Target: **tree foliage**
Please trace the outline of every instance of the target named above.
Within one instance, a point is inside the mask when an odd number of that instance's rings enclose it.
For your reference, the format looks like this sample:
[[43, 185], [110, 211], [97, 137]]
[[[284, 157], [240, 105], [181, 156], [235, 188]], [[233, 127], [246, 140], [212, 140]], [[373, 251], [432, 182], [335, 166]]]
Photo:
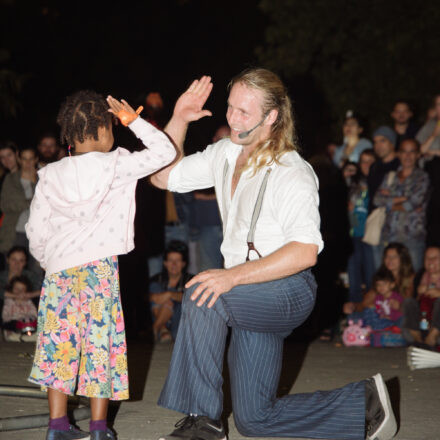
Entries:
[[322, 92], [329, 107], [332, 126], [339, 125], [347, 109], [352, 109], [367, 117], [373, 127], [388, 122], [389, 112], [395, 100], [406, 99], [415, 104], [423, 117], [433, 95], [440, 92], [440, 31], [440, 3], [435, 0], [416, 2], [409, 0], [261, 0], [259, 5], [270, 20], [265, 36], [265, 45], [257, 48], [257, 55], [263, 64], [279, 72], [286, 78], [301, 76], [311, 77]]

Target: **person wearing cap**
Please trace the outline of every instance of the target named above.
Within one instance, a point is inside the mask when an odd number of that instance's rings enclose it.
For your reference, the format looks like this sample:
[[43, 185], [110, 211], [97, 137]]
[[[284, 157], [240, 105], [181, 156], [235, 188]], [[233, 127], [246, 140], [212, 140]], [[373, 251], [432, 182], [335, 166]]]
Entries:
[[386, 215], [381, 237], [381, 246], [386, 246], [391, 242], [404, 243], [410, 254], [415, 272], [422, 268], [426, 234], [426, 209], [428, 197], [429, 179], [428, 174], [418, 167], [417, 163], [420, 156], [420, 143], [414, 139], [406, 139], [400, 144], [397, 154], [400, 164], [397, 172], [387, 173], [374, 197], [373, 203], [377, 206], [386, 208]]
[[[373, 134], [374, 151], [377, 157], [376, 162], [371, 166], [367, 180], [369, 197], [369, 212], [373, 211], [376, 207], [373, 202], [376, 192], [380, 186], [386, 174], [391, 171], [396, 171], [400, 164], [400, 163], [395, 151], [395, 147], [397, 139], [397, 134], [390, 126], [380, 126]], [[381, 264], [383, 247], [379, 245], [377, 246], [372, 246], [375, 266], [377, 270]]]

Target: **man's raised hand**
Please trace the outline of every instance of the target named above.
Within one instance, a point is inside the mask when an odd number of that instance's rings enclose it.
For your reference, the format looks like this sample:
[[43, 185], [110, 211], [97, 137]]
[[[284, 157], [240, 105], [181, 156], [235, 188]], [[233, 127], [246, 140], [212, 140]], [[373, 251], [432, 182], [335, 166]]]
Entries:
[[173, 116], [178, 118], [187, 123], [198, 120], [206, 116], [210, 116], [213, 114], [208, 110], [204, 110], [203, 107], [211, 92], [213, 85], [209, 76], [202, 76], [199, 80], [195, 80], [190, 86], [178, 99], [175, 105]]

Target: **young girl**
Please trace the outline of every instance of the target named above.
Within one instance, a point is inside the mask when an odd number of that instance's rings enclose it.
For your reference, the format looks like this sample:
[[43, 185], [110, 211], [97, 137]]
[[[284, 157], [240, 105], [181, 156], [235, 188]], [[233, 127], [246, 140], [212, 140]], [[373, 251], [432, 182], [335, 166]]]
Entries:
[[6, 288], [7, 295], [3, 306], [2, 316], [5, 340], [10, 341], [36, 341], [35, 334], [21, 334], [21, 330], [26, 326], [35, 328], [35, 324], [37, 317], [37, 311], [35, 306], [28, 294], [32, 289], [32, 285], [26, 276], [21, 275], [12, 278]]
[[[171, 162], [175, 157], [175, 149], [166, 135], [146, 122], [124, 101], [120, 102], [109, 96], [106, 100], [93, 91], [80, 91], [66, 99], [60, 110], [57, 121], [61, 127], [61, 137], [73, 150], [72, 156], [48, 165], [39, 171], [39, 180], [31, 207], [30, 219], [26, 226], [31, 252], [46, 271], [38, 315], [38, 342], [32, 370], [29, 380], [48, 389], [50, 417], [47, 440], [88, 439], [90, 435], [69, 425], [67, 417], [67, 395], [75, 393], [91, 398], [90, 438], [94, 440], [115, 439], [114, 434], [106, 426], [108, 399], [119, 400], [128, 399], [128, 383], [124, 324], [120, 300], [117, 255], [129, 252], [134, 246], [135, 189], [137, 180], [154, 172]], [[112, 118], [110, 112], [118, 116], [148, 148], [140, 152], [131, 153], [119, 147], [110, 152], [113, 145]]]
[[399, 293], [395, 291], [395, 280], [392, 272], [385, 268], [381, 268], [376, 273], [373, 279], [373, 288], [375, 293], [374, 297], [370, 295], [370, 302], [363, 304], [363, 310], [355, 311], [354, 303], [346, 303], [344, 307], [344, 312], [352, 315], [348, 318], [362, 319], [364, 326], [370, 326], [374, 330], [381, 330], [392, 326], [396, 326], [400, 327], [403, 315], [402, 310], [403, 297]]

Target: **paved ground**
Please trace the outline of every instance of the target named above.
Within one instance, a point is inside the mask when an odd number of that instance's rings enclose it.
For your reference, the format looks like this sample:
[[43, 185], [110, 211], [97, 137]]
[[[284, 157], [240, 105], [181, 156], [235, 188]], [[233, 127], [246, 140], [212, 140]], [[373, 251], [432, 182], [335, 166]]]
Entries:
[[[309, 346], [295, 342], [286, 342], [285, 359], [280, 390], [280, 395], [289, 392], [302, 392], [339, 387], [346, 383], [370, 376], [380, 370], [386, 380], [390, 380], [392, 395], [398, 404], [401, 422], [400, 430], [396, 438], [400, 440], [440, 440], [440, 369], [429, 369], [410, 372], [406, 365], [406, 349], [345, 348], [329, 343], [314, 342]], [[171, 354], [172, 345], [151, 346], [137, 342], [129, 344], [129, 355], [131, 400], [111, 408], [115, 418], [114, 427], [119, 435], [119, 440], [152, 440], [158, 438], [159, 434], [170, 432], [181, 415], [156, 406], [156, 401], [166, 374]], [[0, 342], [0, 384], [11, 385], [30, 385], [25, 381], [31, 364], [30, 356], [33, 352], [33, 345], [25, 343], [10, 343]], [[44, 400], [0, 396], [0, 418], [47, 412], [47, 406]], [[45, 438], [45, 428], [16, 431], [0, 432], [0, 440], [37, 440]], [[237, 440], [243, 438], [236, 431], [230, 409], [229, 399], [226, 393], [225, 402], [225, 414], [229, 428], [229, 440]], [[86, 430], [89, 422], [83, 421], [78, 424]]]

